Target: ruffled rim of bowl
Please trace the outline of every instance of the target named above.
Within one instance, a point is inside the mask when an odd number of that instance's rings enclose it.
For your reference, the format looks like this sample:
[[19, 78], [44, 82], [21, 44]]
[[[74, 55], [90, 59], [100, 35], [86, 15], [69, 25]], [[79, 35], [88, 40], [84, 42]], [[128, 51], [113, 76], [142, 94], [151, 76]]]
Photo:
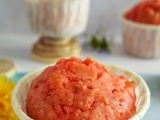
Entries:
[[[129, 76], [129, 74], [135, 77], [139, 80], [138, 83], [139, 81], [142, 87], [143, 85], [143, 88], [141, 89], [145, 90], [145, 94], [142, 96], [144, 96], [143, 100], [144, 104], [143, 102], [143, 108], [141, 105], [138, 111], [135, 112], [137, 113], [128, 120], [141, 120], [147, 111], [150, 105], [150, 91], [146, 83], [143, 78], [138, 75], [135, 73], [125, 69], [121, 68], [121, 67], [110, 64], [103, 64], [105, 67], [115, 74], [118, 70], [122, 72], [123, 70], [123, 74], [120, 73], [120, 74], [126, 76], [128, 74]], [[14, 89], [12, 95], [11, 103], [15, 112], [20, 119], [27, 120], [34, 120], [32, 119], [26, 115], [24, 111], [21, 108], [20, 104], [18, 102], [17, 98], [17, 94], [19, 90], [19, 87], [27, 83], [25, 82], [28, 77], [35, 77], [41, 73], [44, 69], [50, 66], [53, 66], [54, 64], [47, 66], [31, 72], [27, 74], [23, 77], [21, 79], [17, 84]], [[30, 81], [34, 80], [32, 79], [28, 80]], [[124, 74], [125, 72], [125, 75]], [[128, 80], [128, 77], [127, 78]]]

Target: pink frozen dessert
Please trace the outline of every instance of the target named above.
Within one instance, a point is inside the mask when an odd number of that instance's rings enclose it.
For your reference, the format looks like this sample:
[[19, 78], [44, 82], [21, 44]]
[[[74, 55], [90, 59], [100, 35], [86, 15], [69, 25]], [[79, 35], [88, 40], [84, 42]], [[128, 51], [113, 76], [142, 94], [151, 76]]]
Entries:
[[26, 107], [28, 115], [35, 120], [127, 120], [133, 116], [136, 112], [136, 108], [135, 103], [136, 99], [135, 90], [135, 86], [134, 82], [130, 82], [123, 76], [118, 76], [111, 72], [99, 63], [89, 58], [82, 60], [78, 58], [72, 58], [68, 59], [63, 59], [59, 61], [53, 66], [47, 68], [32, 82], [27, 98], [26, 103]]

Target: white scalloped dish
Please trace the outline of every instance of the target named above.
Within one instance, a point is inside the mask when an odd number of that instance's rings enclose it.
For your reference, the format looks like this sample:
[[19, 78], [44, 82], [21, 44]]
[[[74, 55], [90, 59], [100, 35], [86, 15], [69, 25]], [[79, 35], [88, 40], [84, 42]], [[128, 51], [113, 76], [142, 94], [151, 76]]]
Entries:
[[[148, 87], [144, 80], [138, 75], [137, 74], [113, 65], [105, 65], [110, 71], [118, 75], [122, 75], [126, 77], [129, 81], [133, 81], [134, 80], [136, 86], [135, 91], [137, 99], [136, 102], [136, 114], [131, 118], [128, 120], [141, 120], [147, 111], [150, 105], [150, 92]], [[27, 117], [26, 110], [26, 101], [28, 90], [29, 92], [30, 85], [34, 79], [34, 78], [40, 74], [40, 72], [44, 70], [44, 68], [42, 68], [36, 71], [32, 72], [31, 72], [23, 77], [17, 84], [13, 91], [12, 98], [12, 105], [15, 112], [19, 118], [19, 119], [24, 120], [32, 120], [28, 115]]]

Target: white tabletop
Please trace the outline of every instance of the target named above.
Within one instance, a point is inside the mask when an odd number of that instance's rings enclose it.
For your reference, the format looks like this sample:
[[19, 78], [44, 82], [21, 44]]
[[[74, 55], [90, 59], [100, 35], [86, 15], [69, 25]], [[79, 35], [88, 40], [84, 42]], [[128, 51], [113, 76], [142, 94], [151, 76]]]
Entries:
[[[123, 48], [121, 40], [118, 36], [115, 41], [116, 41], [113, 47], [112, 48], [112, 53], [108, 54], [100, 53], [96, 51], [84, 49], [82, 49], [82, 51], [80, 55], [81, 58], [91, 57], [91, 58], [100, 62], [105, 63], [114, 64], [129, 70], [133, 71], [137, 73], [146, 74], [159, 74], [160, 72], [160, 59], [144, 59], [131, 56], [126, 53]], [[30, 51], [32, 46], [36, 41], [38, 38], [38, 36], [34, 35], [30, 35], [4, 34], [0, 34], [0, 58], [5, 58], [13, 60], [16, 63], [18, 72], [26, 72], [34, 70], [48, 64], [44, 63], [38, 62], [32, 59], [30, 55]], [[81, 37], [79, 37], [79, 42], [82, 43], [83, 43], [84, 39]]]

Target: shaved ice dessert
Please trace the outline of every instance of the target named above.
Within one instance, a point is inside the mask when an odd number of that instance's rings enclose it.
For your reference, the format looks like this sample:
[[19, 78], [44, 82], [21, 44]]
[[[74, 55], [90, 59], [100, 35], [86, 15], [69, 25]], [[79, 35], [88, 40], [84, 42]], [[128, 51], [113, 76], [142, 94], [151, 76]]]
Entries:
[[99, 63], [89, 58], [82, 60], [74, 57], [69, 59], [63, 59], [59, 61], [53, 66], [48, 67], [39, 75], [34, 79], [32, 83], [29, 91], [27, 97], [26, 104], [26, 108], [28, 116], [35, 120], [127, 120], [133, 116], [136, 112], [136, 108], [135, 104], [136, 100], [135, 89], [135, 83], [127, 80], [124, 76], [120, 76], [116, 75]]

